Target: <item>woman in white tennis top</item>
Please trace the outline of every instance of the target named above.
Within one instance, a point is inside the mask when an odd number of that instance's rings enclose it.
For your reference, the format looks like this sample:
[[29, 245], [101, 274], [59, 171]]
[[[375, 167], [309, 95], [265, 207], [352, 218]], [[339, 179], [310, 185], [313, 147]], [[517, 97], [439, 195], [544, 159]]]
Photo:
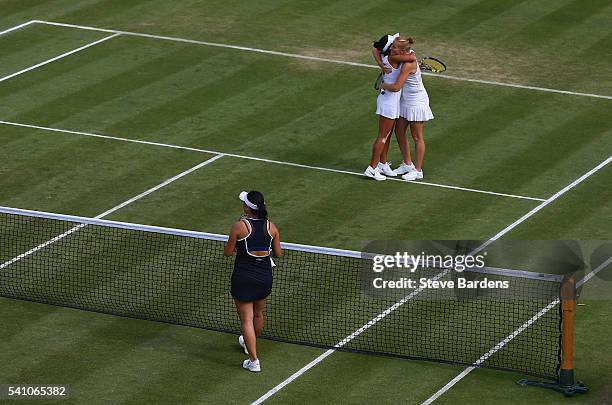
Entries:
[[[417, 63], [416, 66], [406, 66], [399, 75], [396, 82], [392, 84], [385, 82], [382, 86], [383, 89], [393, 92], [401, 92], [399, 113], [400, 117], [397, 122], [395, 129], [397, 137], [405, 136], [408, 126], [410, 126], [411, 135], [415, 143], [415, 152], [416, 158], [414, 164], [411, 162], [403, 162], [394, 172], [398, 174], [403, 174], [402, 178], [409, 181], [423, 178], [422, 168], [425, 151], [425, 144], [423, 135], [424, 129], [424, 123], [434, 118], [433, 114], [429, 105], [429, 97], [423, 83], [420, 68]], [[408, 38], [411, 46], [415, 40]], [[414, 53], [410, 48], [409, 52]]]
[[[377, 99], [377, 107], [376, 112], [379, 116], [379, 128], [378, 135], [372, 148], [372, 155], [370, 164], [363, 173], [367, 176], [376, 180], [385, 180], [386, 178], [381, 172], [390, 176], [396, 176], [389, 166], [385, 158], [382, 169], [379, 165], [381, 162], [381, 156], [385, 156], [388, 149], [388, 141], [395, 125], [396, 120], [399, 116], [401, 92], [381, 91]], [[392, 84], [398, 81], [400, 74], [402, 65], [390, 58], [389, 52], [400, 53], [402, 45], [394, 44], [395, 36], [388, 36], [387, 42], [382, 52], [387, 54], [382, 57], [383, 79], [383, 83]]]

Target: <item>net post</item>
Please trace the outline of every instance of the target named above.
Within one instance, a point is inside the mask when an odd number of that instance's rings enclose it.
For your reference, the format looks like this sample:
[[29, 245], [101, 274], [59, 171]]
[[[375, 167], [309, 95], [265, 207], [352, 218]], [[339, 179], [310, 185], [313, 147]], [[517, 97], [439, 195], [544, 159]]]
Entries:
[[559, 375], [559, 385], [563, 387], [570, 387], [574, 385], [575, 381], [573, 363], [574, 341], [574, 320], [576, 304], [576, 296], [575, 279], [570, 276], [565, 276], [560, 289], [561, 321], [562, 328], [561, 337], [561, 359]]
[[576, 303], [576, 282], [573, 276], [568, 274], [564, 276], [560, 288], [560, 293], [561, 343], [560, 362], [557, 382], [555, 383], [525, 380], [521, 380], [516, 383], [522, 386], [535, 386], [553, 389], [564, 394], [566, 396], [572, 396], [576, 393], [586, 393], [589, 389], [580, 381], [576, 381], [573, 365], [574, 341], [574, 323]]

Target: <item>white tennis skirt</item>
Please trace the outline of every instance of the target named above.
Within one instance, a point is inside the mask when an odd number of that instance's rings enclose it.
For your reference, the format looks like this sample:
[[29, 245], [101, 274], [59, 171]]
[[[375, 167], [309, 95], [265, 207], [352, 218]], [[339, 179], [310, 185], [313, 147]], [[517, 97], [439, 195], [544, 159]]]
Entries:
[[390, 119], [395, 119], [399, 118], [400, 114], [400, 105], [401, 91], [397, 92], [386, 91], [378, 95], [377, 101], [377, 105], [376, 114], [377, 114]]
[[407, 94], [404, 94], [400, 101], [400, 110], [399, 115], [403, 118], [410, 122], [422, 122], [432, 120], [434, 116], [429, 105], [429, 98], [427, 92], [423, 90], [424, 91], [415, 92]]
[[401, 104], [400, 109], [400, 116], [410, 122], [422, 122], [432, 120], [434, 116], [430, 107], [429, 104], [421, 103], [416, 104]]

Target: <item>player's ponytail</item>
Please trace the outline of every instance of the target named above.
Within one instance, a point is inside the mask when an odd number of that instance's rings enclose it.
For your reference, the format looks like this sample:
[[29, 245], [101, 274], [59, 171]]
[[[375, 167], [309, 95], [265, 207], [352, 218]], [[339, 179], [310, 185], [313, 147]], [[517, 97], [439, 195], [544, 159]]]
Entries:
[[257, 213], [259, 219], [268, 219], [268, 215], [267, 210], [265, 203], [263, 194], [258, 191], [250, 191], [247, 195], [248, 200], [253, 204], [257, 205], [257, 209], [252, 211]]
[[261, 219], [268, 219], [268, 215], [266, 205], [265, 207], [265, 203], [261, 203], [263, 204], [258, 204], [258, 208], [257, 213], [258, 211], [258, 217]]

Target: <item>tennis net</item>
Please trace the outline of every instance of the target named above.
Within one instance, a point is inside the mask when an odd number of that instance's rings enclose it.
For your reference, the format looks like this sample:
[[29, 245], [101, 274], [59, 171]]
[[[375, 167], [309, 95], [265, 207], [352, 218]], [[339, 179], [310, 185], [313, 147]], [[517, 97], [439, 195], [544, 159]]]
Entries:
[[[276, 261], [273, 290], [268, 302], [263, 338], [327, 348], [507, 370], [552, 379], [557, 379], [560, 347], [560, 316], [557, 308], [560, 276], [495, 269], [486, 275], [489, 280], [512, 280], [512, 290], [462, 291], [414, 288], [388, 294], [368, 294], [363, 287], [363, 273], [371, 258], [359, 252], [283, 243], [284, 256]], [[214, 234], [0, 207], [0, 296], [129, 317], [158, 321], [238, 334], [241, 326], [228, 290], [234, 259], [222, 256], [226, 236]], [[425, 276], [440, 281], [456, 278], [455, 271], [429, 268]]]

